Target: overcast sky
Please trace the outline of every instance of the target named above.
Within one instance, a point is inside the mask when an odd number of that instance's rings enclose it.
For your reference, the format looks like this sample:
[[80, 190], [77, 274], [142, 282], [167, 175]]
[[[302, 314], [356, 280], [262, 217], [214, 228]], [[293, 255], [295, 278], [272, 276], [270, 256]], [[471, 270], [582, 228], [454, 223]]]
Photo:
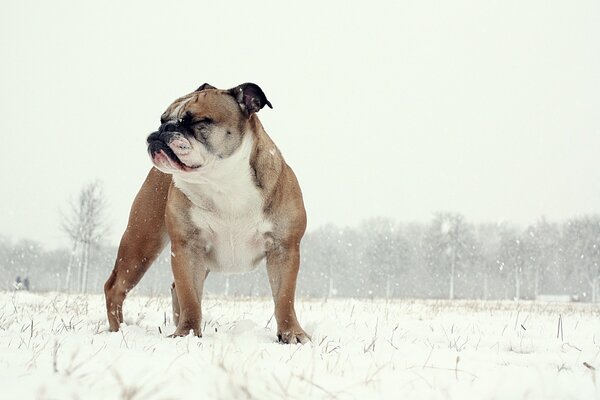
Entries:
[[0, 235], [38, 240], [53, 248], [67, 242], [60, 230], [59, 212], [87, 181], [102, 180], [109, 203], [110, 243], [116, 244], [124, 228], [131, 202], [151, 165], [145, 149], [145, 136], [158, 127], [160, 114], [176, 98], [207, 82], [224, 89], [249, 81], [261, 85], [275, 109], [263, 109], [258, 116], [300, 179], [309, 216], [309, 229], [329, 222], [350, 226], [372, 216], [390, 216], [399, 221], [428, 221], [437, 210], [461, 211], [471, 222], [508, 220], [525, 226], [543, 215], [556, 220], [600, 211], [600, 9], [599, 1], [510, 1], [268, 2], [161, 2], [16, 1], [4, 2], [0, 23], [0, 130], [3, 143], [0, 161]]

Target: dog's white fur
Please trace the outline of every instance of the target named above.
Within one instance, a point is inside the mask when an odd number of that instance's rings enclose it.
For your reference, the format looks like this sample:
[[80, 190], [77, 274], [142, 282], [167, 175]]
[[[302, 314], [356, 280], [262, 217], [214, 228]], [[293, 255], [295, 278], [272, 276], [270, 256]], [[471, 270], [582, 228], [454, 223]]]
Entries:
[[255, 184], [249, 165], [253, 142], [252, 135], [248, 133], [244, 135], [241, 145], [231, 156], [223, 159], [213, 156], [202, 150], [203, 145], [192, 138], [192, 152], [205, 153], [196, 155], [203, 160], [202, 166], [192, 172], [173, 172], [173, 182], [189, 199], [194, 204], [189, 214], [192, 220], [202, 233], [207, 252], [214, 255], [213, 262], [208, 264], [207, 269], [222, 272], [245, 272], [254, 269], [264, 257], [269, 241], [266, 235], [272, 228], [271, 223], [266, 220], [262, 209], [263, 199]]

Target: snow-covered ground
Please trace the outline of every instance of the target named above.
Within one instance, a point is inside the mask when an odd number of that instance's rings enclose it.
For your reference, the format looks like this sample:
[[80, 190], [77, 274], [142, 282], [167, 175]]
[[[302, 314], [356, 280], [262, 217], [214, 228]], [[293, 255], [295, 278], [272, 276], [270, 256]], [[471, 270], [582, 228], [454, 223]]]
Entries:
[[86, 296], [0, 292], [0, 383], [2, 399], [174, 399], [189, 398], [208, 399], [335, 398], [462, 399], [600, 399], [600, 376], [595, 377], [600, 365], [600, 310], [597, 306], [580, 304], [485, 302], [331, 300], [327, 301], [300, 300], [297, 307], [298, 317], [314, 340], [308, 346], [275, 344], [275, 321], [271, 318], [272, 304], [269, 299], [241, 299], [207, 298], [204, 303], [204, 337], [166, 338], [174, 329], [170, 314], [170, 298], [131, 296], [126, 303], [126, 326], [118, 333], [107, 333], [103, 297], [99, 295]]

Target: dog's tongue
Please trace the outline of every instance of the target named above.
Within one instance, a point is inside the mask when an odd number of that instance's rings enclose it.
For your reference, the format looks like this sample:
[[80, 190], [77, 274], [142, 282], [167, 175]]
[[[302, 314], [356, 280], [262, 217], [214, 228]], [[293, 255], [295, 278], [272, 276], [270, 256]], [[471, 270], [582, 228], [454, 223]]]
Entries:
[[178, 137], [174, 139], [169, 143], [169, 146], [174, 152], [177, 156], [181, 156], [186, 155], [190, 153], [192, 149], [191, 143], [186, 139], [182, 137]]

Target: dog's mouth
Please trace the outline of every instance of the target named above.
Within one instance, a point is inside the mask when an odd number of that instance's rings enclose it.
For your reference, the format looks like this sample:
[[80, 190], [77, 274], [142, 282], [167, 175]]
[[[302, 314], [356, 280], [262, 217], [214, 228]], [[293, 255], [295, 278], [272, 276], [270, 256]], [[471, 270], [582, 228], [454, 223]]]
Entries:
[[157, 135], [153, 134], [148, 137], [148, 151], [152, 161], [159, 169], [173, 169], [186, 172], [190, 172], [198, 169], [203, 166], [197, 163], [185, 162], [182, 158], [186, 158], [192, 151], [191, 143], [185, 138], [177, 136], [171, 136], [167, 138], [167, 142]]

